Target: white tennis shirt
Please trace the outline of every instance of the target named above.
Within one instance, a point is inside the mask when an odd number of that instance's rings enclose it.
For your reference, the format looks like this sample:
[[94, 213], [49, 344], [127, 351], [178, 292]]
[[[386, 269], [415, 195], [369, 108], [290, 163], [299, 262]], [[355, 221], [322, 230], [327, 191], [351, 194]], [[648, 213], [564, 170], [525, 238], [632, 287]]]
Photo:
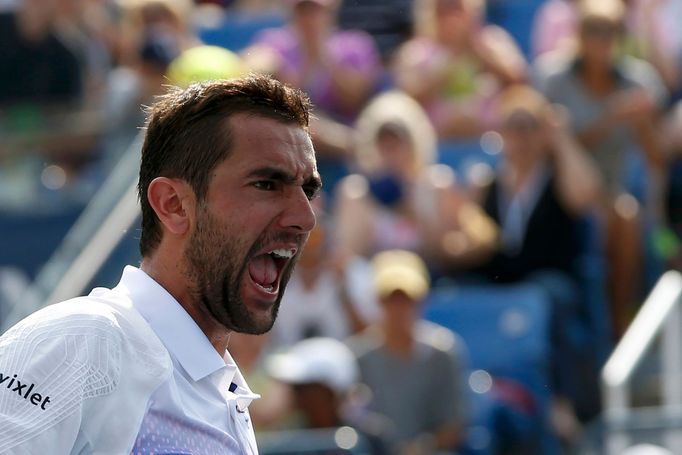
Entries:
[[119, 285], [113, 289], [97, 288], [89, 295], [46, 307], [21, 321], [0, 337], [0, 453], [23, 454], [51, 453], [60, 454], [146, 454], [256, 455], [257, 451], [247, 406], [257, 396], [251, 392], [229, 354], [219, 355], [199, 328], [174, 298], [144, 272], [134, 267], [126, 267]]
[[148, 323], [169, 352], [173, 365], [173, 375], [154, 392], [149, 401], [148, 408], [132, 451], [134, 455], [189, 454], [256, 454], [257, 450], [247, 407], [252, 400], [259, 397], [250, 391], [230, 354], [226, 351], [223, 357], [219, 355], [206, 336], [184, 309], [167, 291], [141, 270], [130, 266], [125, 268], [121, 281], [114, 291], [128, 293], [134, 306]]

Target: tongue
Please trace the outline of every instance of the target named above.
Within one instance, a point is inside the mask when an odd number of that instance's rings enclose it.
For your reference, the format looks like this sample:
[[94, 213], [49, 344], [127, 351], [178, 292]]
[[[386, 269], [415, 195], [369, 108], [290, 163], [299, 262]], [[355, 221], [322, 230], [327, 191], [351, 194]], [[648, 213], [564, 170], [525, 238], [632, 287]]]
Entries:
[[278, 271], [274, 260], [270, 255], [264, 254], [258, 256], [251, 260], [248, 267], [251, 278], [258, 284], [262, 286], [269, 286], [273, 284], [277, 278]]

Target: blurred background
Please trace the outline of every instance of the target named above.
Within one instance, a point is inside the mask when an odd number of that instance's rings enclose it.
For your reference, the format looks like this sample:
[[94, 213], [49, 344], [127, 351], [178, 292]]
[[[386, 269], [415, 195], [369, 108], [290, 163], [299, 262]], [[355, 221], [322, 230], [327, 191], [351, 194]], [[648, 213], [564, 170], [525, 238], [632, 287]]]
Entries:
[[311, 128], [325, 192], [315, 203], [319, 221], [290, 283], [274, 331], [262, 337], [233, 334], [229, 347], [255, 392], [264, 396], [250, 408], [263, 454], [682, 454], [682, 316], [678, 303], [682, 290], [682, 146], [682, 0], [0, 0], [0, 322], [4, 329], [44, 305], [87, 292], [92, 286], [115, 286], [124, 264], [139, 264], [139, 217], [135, 191], [145, 107], [169, 86], [263, 71], [306, 91], [316, 106]]

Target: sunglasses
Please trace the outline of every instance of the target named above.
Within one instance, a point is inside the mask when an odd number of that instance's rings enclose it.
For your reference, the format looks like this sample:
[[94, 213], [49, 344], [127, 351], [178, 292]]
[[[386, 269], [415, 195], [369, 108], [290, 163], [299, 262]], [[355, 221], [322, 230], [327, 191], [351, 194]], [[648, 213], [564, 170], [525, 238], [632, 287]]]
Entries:
[[587, 22], [582, 26], [582, 30], [585, 35], [592, 37], [598, 38], [609, 39], [617, 36], [619, 32], [619, 28], [612, 24], [600, 22]]
[[502, 126], [505, 130], [519, 132], [535, 132], [541, 129], [541, 124], [539, 120], [530, 114], [523, 112], [515, 112], [509, 116], [509, 118], [504, 122]]

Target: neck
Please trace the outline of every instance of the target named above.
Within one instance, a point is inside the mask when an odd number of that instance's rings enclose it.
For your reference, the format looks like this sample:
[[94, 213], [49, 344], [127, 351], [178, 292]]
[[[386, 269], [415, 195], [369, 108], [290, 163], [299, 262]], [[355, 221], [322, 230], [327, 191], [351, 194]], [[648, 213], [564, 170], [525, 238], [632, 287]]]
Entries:
[[599, 63], [589, 63], [588, 61], [584, 61], [580, 70], [580, 74], [584, 82], [590, 87], [594, 89], [599, 89], [610, 88], [613, 82], [610, 65]]
[[153, 256], [144, 258], [141, 264], [140, 268], [173, 296], [204, 333], [218, 353], [222, 357], [227, 349], [230, 331], [209, 314], [197, 301], [191, 290], [187, 285], [187, 279], [179, 266], [170, 267], [166, 264], [182, 264], [181, 258], [171, 258], [162, 261], [159, 257], [161, 253], [157, 251]]
[[389, 351], [402, 356], [409, 356], [412, 352], [414, 342], [413, 331], [412, 327], [405, 327], [388, 324], [384, 324], [384, 330], [385, 344]]

